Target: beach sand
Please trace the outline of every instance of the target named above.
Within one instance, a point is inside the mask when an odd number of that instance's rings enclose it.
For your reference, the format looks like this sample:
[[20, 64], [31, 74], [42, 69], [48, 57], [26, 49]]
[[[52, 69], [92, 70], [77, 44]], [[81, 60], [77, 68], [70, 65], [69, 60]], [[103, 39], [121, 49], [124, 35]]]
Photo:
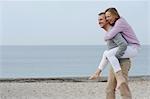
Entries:
[[[39, 81], [38, 79], [34, 80], [28, 79], [30, 80], [9, 80], [11, 81], [5, 80], [0, 80], [0, 99], [105, 99], [106, 93], [105, 95], [106, 82], [90, 81], [68, 81], [64, 81], [66, 80], [60, 81], [63, 79], [58, 79], [56, 82], [56, 79], [46, 80], [40, 79]], [[129, 85], [133, 96], [133, 99], [150, 99], [150, 80], [148, 79], [141, 79], [137, 78], [139, 79], [134, 79], [129, 81]], [[119, 91], [116, 92], [117, 96], [117, 99], [121, 99], [120, 96]]]

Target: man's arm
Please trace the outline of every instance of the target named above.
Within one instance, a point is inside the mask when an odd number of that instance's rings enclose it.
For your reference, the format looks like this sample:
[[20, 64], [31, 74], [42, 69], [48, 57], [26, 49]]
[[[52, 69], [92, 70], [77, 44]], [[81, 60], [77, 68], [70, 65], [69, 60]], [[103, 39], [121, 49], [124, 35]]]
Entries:
[[124, 55], [122, 54], [124, 54], [126, 49], [127, 49], [128, 44], [126, 40], [125, 40], [121, 34], [123, 33], [118, 33], [112, 40], [117, 44], [119, 48], [118, 49], [115, 56], [118, 58], [120, 58], [120, 57]]

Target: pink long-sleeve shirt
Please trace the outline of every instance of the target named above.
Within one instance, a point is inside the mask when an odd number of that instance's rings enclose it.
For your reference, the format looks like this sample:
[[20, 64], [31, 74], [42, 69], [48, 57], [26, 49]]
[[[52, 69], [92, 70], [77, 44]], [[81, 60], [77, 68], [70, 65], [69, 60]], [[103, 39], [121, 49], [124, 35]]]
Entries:
[[115, 24], [111, 30], [107, 33], [106, 34], [104, 39], [106, 40], [111, 39], [117, 34], [117, 33], [122, 32], [123, 37], [127, 40], [128, 44], [133, 44], [139, 46], [140, 46], [139, 40], [137, 38], [132, 28], [131, 27], [124, 18], [122, 18], [122, 17], [118, 19], [115, 23]]

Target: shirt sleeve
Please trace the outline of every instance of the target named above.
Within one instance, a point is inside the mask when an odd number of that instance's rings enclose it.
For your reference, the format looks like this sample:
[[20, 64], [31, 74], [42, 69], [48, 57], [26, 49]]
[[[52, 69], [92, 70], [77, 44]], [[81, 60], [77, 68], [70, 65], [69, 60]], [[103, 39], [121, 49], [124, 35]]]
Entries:
[[122, 33], [118, 33], [113, 39], [113, 41], [117, 44], [118, 48], [118, 49], [115, 55], [117, 58], [120, 58], [122, 55], [123, 57], [123, 53], [124, 55], [126, 48], [127, 50], [128, 43], [127, 42], [121, 34]]
[[105, 40], [105, 41], [109, 39], [112, 39], [117, 33], [122, 32], [123, 32], [124, 24], [124, 20], [122, 20], [121, 18], [119, 19], [115, 22], [115, 24], [110, 31], [106, 34], [104, 38]]

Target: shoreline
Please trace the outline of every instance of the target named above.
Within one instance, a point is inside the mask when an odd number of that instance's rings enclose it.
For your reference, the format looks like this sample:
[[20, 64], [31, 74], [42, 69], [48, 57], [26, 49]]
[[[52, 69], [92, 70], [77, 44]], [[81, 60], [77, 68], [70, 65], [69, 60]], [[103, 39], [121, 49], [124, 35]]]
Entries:
[[[24, 83], [39, 82], [50, 82], [52, 83], [57, 82], [55, 83], [59, 82], [57, 83], [62, 82], [107, 82], [107, 77], [103, 76], [99, 78], [96, 80], [91, 80], [87, 79], [90, 77], [86, 76], [83, 76], [85, 77], [56, 77], [42, 78], [36, 78], [38, 77], [34, 78], [35, 77], [31, 78], [0, 78], [0, 83], [5, 82], [9, 83], [13, 82]], [[150, 81], [150, 75], [144, 75], [140, 76], [129, 76], [129, 82], [132, 81]]]
[[[10, 78], [0, 79], [0, 99], [106, 99], [106, 95], [105, 91], [107, 86], [107, 77], [102, 77], [101, 79], [95, 80], [88, 80], [88, 77], [53, 77], [49, 78]], [[150, 76], [130, 76], [129, 79], [129, 86], [131, 90], [133, 98], [134, 99], [150, 99], [150, 95], [149, 97], [150, 91]], [[117, 99], [121, 99], [119, 91], [116, 91], [116, 97]]]

